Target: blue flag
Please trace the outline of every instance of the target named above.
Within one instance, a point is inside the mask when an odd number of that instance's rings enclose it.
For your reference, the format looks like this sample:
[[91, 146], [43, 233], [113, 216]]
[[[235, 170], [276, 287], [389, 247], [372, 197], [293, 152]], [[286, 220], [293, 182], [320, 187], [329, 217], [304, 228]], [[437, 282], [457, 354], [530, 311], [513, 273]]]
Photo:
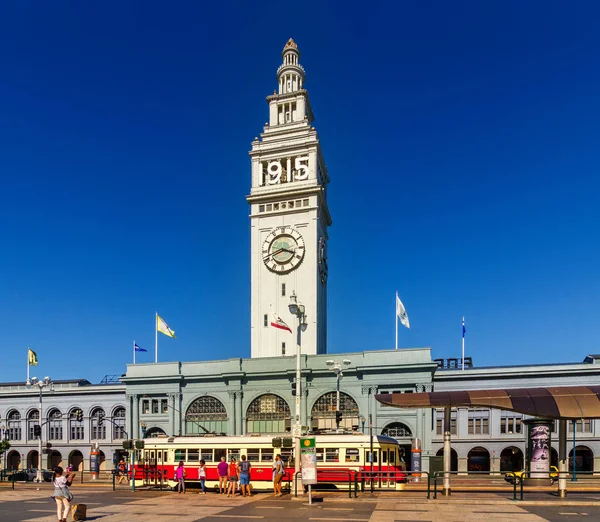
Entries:
[[465, 327], [464, 319], [463, 317], [462, 328], [462, 337], [464, 340], [466, 330]]
[[135, 342], [134, 347], [135, 351], [138, 352], [147, 352], [147, 350], [142, 348], [136, 343]]

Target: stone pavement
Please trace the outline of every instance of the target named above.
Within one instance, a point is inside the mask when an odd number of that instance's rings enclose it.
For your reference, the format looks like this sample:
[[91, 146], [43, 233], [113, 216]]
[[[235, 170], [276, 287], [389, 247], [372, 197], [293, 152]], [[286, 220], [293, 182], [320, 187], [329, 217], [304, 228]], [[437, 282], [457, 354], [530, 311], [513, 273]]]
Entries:
[[[306, 498], [294, 499], [288, 495], [277, 499], [270, 493], [260, 493], [250, 498], [230, 498], [212, 493], [201, 495], [192, 490], [184, 495], [171, 492], [147, 491], [132, 492], [123, 490], [114, 492], [103, 489], [79, 488], [73, 486], [74, 501], [88, 504], [88, 520], [97, 522], [138, 521], [216, 522], [244, 520], [280, 521], [365, 522], [438, 522], [498, 522], [517, 520], [521, 522], [542, 522], [555, 519], [545, 518], [532, 512], [532, 506], [570, 506], [561, 509], [565, 514], [573, 512], [585, 517], [590, 510], [589, 521], [595, 519], [591, 510], [600, 514], [600, 502], [592, 497], [579, 501], [537, 500], [515, 503], [493, 493], [466, 496], [460, 495], [434, 500], [373, 494], [351, 499], [341, 493], [317, 494], [317, 499], [323, 499], [308, 507]], [[55, 503], [49, 498], [52, 488], [23, 487], [13, 490], [0, 488], [0, 520], [11, 522], [56, 522]]]

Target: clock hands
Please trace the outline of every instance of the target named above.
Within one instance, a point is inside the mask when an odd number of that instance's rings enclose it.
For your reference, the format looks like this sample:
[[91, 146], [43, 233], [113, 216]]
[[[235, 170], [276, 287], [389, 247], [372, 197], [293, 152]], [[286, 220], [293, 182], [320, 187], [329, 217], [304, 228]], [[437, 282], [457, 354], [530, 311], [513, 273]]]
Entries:
[[263, 257], [263, 260], [267, 260], [271, 257], [275, 256], [283, 252], [289, 253], [293, 255], [294, 254], [295, 254], [298, 247], [292, 247], [292, 249], [282, 247], [270, 253]]

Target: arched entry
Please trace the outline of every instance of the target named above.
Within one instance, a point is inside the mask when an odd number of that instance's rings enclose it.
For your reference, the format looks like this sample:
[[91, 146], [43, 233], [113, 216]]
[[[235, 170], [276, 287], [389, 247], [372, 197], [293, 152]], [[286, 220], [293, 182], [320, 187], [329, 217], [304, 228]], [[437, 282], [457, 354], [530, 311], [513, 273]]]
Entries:
[[467, 471], [490, 472], [490, 456], [488, 450], [482, 447], [475, 447], [469, 451], [468, 455], [467, 466]]
[[62, 466], [62, 456], [60, 452], [55, 450], [54, 449], [49, 456], [49, 468], [52, 469], [58, 466]]
[[83, 460], [83, 456], [80, 450], [73, 450], [69, 455], [68, 463], [72, 466], [73, 471], [82, 471], [82, 468], [80, 469], [81, 464], [82, 466]]
[[[578, 472], [593, 472], [594, 458], [593, 452], [589, 447], [585, 446], [581, 446], [577, 445], [576, 448], [576, 457], [575, 462], [576, 466], [575, 471]], [[573, 449], [569, 453], [569, 471], [572, 472], [573, 470]]]
[[32, 468], [38, 468], [38, 451], [36, 450], [32, 450], [28, 453], [27, 458], [27, 468], [31, 469]]
[[146, 433], [146, 437], [149, 438], [166, 437], [166, 434], [164, 430], [158, 427], [153, 427], [149, 429], [148, 429]]
[[[451, 450], [451, 454], [450, 471], [458, 471], [458, 460], [457, 453], [452, 447]], [[437, 451], [436, 456], [441, 457], [443, 457], [443, 448], [442, 448]]]
[[558, 454], [557, 450], [553, 447], [551, 447], [550, 450], [550, 465], [557, 467], [558, 467]]
[[380, 434], [395, 438], [412, 438], [412, 433], [409, 427], [404, 424], [400, 422], [392, 422], [384, 427]]
[[98, 460], [99, 466], [99, 470], [102, 471], [106, 469], [106, 459], [105, 455], [103, 451], [99, 451]]
[[209, 432], [220, 433], [227, 433], [227, 413], [224, 404], [217, 398], [210, 396], [203, 396], [196, 399], [192, 402], [187, 410], [185, 417], [185, 431], [186, 435]]
[[283, 398], [273, 394], [264, 394], [253, 400], [248, 407], [246, 415], [246, 431], [248, 434], [255, 433], [284, 433], [291, 430], [291, 417], [289, 405]]
[[7, 469], [11, 470], [15, 470], [20, 469], [21, 460], [21, 456], [19, 452], [15, 450], [13, 450], [8, 453], [7, 458]]
[[524, 467], [524, 459], [522, 450], [517, 447], [512, 446], [506, 448], [501, 452], [500, 457], [500, 472], [506, 472], [521, 471]]
[[[318, 398], [313, 406], [311, 413], [311, 431], [316, 432], [336, 429], [335, 413], [337, 409], [337, 396], [336, 392], [329, 392], [322, 395]], [[340, 424], [340, 428], [346, 428], [353, 431], [357, 430], [359, 425], [358, 408], [356, 401], [348, 394], [340, 392], [340, 410], [342, 413], [342, 418]]]

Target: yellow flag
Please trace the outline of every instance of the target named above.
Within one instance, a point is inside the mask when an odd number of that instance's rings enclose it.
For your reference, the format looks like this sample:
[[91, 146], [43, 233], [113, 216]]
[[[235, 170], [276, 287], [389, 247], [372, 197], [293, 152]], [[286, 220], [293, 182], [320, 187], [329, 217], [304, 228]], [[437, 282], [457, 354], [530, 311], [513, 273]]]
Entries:
[[157, 330], [162, 333], [170, 337], [175, 338], [175, 331], [170, 328], [166, 322], [161, 317], [157, 315]]
[[38, 359], [37, 355], [33, 350], [29, 349], [28, 350], [28, 362], [29, 366], [37, 366], [38, 364]]

